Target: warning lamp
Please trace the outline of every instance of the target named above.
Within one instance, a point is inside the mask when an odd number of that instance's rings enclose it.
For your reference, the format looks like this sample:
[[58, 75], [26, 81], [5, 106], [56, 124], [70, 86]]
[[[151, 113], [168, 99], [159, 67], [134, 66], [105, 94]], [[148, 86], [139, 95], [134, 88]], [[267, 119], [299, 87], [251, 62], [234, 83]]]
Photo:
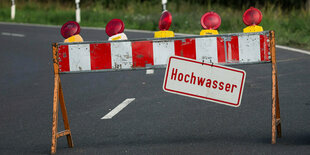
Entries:
[[161, 31], [168, 30], [169, 30], [172, 20], [172, 16], [170, 12], [166, 11], [164, 11], [161, 16], [161, 17], [159, 21], [159, 28]]
[[219, 34], [217, 30], [220, 27], [221, 23], [221, 19], [219, 15], [217, 13], [213, 12], [208, 12], [204, 14], [201, 18], [201, 26], [205, 29], [201, 30], [200, 35], [214, 35]]
[[155, 38], [160, 38], [173, 37], [175, 36], [173, 31], [169, 31], [170, 26], [172, 22], [172, 16], [170, 12], [168, 11], [163, 11], [159, 21], [159, 27], [160, 31], [155, 32], [154, 35]]
[[243, 21], [246, 26], [247, 24], [247, 27], [243, 29], [244, 34], [245, 33], [254, 32], [259, 32], [263, 31], [263, 28], [260, 26], [257, 25], [260, 24], [260, 23], [262, 19], [262, 15], [261, 11], [256, 8], [252, 7], [251, 6], [248, 10], [247, 9], [243, 15]]
[[106, 26], [105, 30], [107, 34], [109, 37], [108, 41], [121, 40], [127, 40], [127, 36], [123, 33], [125, 28], [125, 26], [122, 20], [118, 19], [113, 19], [111, 20], [110, 20]]
[[77, 22], [73, 21], [69, 21], [64, 24], [63, 25], [61, 29], [61, 34], [65, 39], [64, 43], [65, 42], [83, 42], [83, 38], [79, 35], [80, 31], [80, 26]]

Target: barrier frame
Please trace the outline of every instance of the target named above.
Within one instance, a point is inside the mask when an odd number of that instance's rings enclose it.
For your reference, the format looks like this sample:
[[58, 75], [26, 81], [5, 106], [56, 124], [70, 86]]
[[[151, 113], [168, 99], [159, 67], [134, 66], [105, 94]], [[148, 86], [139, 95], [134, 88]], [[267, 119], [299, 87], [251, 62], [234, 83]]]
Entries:
[[[69, 124], [68, 116], [66, 108], [65, 103], [60, 77], [59, 67], [59, 63], [58, 46], [67, 44], [69, 43], [53, 43], [53, 55], [54, 77], [54, 91], [53, 102], [52, 131], [52, 135], [51, 154], [55, 154], [57, 147], [57, 139], [63, 136], [66, 136], [69, 148], [73, 148], [74, 146], [72, 138], [71, 130]], [[277, 69], [276, 60], [275, 37], [275, 31], [269, 31], [269, 45], [271, 57], [272, 75], [272, 108], [271, 106], [272, 112], [272, 131], [271, 144], [276, 144], [276, 137], [281, 138], [282, 136], [281, 128], [280, 111], [279, 98]], [[58, 132], [58, 116], [59, 104], [61, 111], [65, 130]], [[152, 40], [162, 40], [167, 38], [155, 39], [151, 39]], [[225, 35], [212, 35], [215, 36], [221, 36], [225, 37]], [[169, 39], [180, 39], [179, 37]], [[237, 64], [243, 64], [242, 62]], [[79, 44], [77, 43], [71, 43], [74, 44]], [[146, 39], [146, 40], [150, 40], [150, 39]], [[184, 37], [187, 38], [189, 37]]]
[[[53, 43], [53, 56], [54, 76], [54, 88], [53, 107], [53, 116], [52, 137], [51, 154], [55, 154], [56, 152], [57, 144], [57, 140], [59, 137], [66, 136], [67, 138], [68, 146], [71, 148], [75, 147], [74, 146], [71, 131], [68, 119], [68, 116], [65, 104], [62, 86], [61, 83], [59, 72], [59, 62], [57, 48], [57, 43]], [[65, 130], [58, 132], [58, 116], [59, 104], [61, 109], [64, 125]]]

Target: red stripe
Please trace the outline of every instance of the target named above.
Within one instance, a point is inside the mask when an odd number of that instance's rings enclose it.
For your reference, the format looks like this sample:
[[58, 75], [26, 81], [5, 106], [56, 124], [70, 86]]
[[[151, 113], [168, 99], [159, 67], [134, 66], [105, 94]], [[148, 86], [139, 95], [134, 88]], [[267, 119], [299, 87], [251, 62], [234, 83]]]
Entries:
[[175, 40], [174, 42], [175, 50], [175, 54], [176, 56], [180, 56], [193, 59], [197, 59], [196, 58], [195, 38], [188, 38], [190, 39], [185, 39], [185, 43], [183, 40]]
[[132, 42], [132, 51], [133, 67], [146, 67], [146, 64], [149, 64], [154, 65], [153, 54], [153, 45], [152, 41], [138, 41], [136, 42]]
[[231, 39], [231, 41], [227, 41], [226, 44], [227, 51], [226, 49], [227, 55], [227, 61], [230, 62], [235, 62], [233, 63], [239, 62], [239, 49], [238, 40], [238, 36], [232, 36]]
[[218, 63], [224, 63], [226, 62], [225, 57], [225, 50], [223, 38], [219, 37], [217, 37], [217, 45], [218, 59]]
[[111, 47], [110, 43], [100, 43], [96, 44], [90, 44], [90, 50], [91, 66], [91, 70], [109, 69], [112, 69], [111, 56]]
[[65, 72], [70, 71], [69, 60], [69, 50], [68, 45], [60, 45], [59, 48], [58, 52], [59, 56], [59, 71], [61, 72]]
[[264, 35], [260, 35], [260, 49], [261, 61], [270, 61], [268, 53], [269, 52], [268, 43], [267, 41], [268, 37]]

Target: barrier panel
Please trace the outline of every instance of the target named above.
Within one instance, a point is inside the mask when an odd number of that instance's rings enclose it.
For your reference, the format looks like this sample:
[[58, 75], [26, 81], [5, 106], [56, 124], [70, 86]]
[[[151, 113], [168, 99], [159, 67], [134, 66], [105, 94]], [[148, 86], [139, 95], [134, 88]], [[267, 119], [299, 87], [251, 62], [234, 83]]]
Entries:
[[[218, 35], [195, 36], [187, 37], [162, 38], [134, 40], [86, 42], [74, 43], [53, 43], [53, 57], [55, 80], [53, 104], [53, 118], [52, 139], [51, 154], [56, 152], [57, 139], [62, 136], [67, 136], [68, 146], [73, 148], [73, 143], [62, 89], [59, 74], [64, 73], [74, 73], [104, 71], [128, 70], [166, 67], [169, 57], [174, 55], [193, 59], [203, 62], [207, 62], [219, 64], [242, 64], [265, 63], [272, 63], [272, 144], [276, 143], [276, 136], [281, 137], [280, 111], [279, 107], [278, 86], [275, 49], [275, 40], [274, 31], [265, 31], [253, 33], [237, 33]], [[58, 118], [58, 104], [59, 102], [64, 122], [65, 131], [58, 132], [57, 126]]]

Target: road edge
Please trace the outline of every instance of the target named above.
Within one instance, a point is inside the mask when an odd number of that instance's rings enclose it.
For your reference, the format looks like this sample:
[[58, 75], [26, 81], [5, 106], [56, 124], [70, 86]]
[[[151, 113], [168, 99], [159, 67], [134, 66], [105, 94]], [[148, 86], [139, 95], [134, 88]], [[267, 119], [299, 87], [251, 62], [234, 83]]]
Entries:
[[[13, 25], [29, 26], [42, 27], [56, 28], [60, 28], [62, 26], [60, 25], [53, 25], [35, 24], [24, 23], [6, 22], [0, 22], [0, 24]], [[304, 54], [309, 55], [310, 55], [310, 51], [294, 48], [281, 45], [276, 45], [276, 48], [278, 48], [290, 51]], [[154, 33], [155, 31], [144, 30], [126, 29], [125, 32], [129, 32], [144, 33]], [[92, 30], [105, 30], [105, 28], [95, 27], [84, 27], [83, 25], [83, 29]], [[175, 33], [175, 35], [186, 36], [195, 36], [195, 34], [189, 34], [179, 33]]]

